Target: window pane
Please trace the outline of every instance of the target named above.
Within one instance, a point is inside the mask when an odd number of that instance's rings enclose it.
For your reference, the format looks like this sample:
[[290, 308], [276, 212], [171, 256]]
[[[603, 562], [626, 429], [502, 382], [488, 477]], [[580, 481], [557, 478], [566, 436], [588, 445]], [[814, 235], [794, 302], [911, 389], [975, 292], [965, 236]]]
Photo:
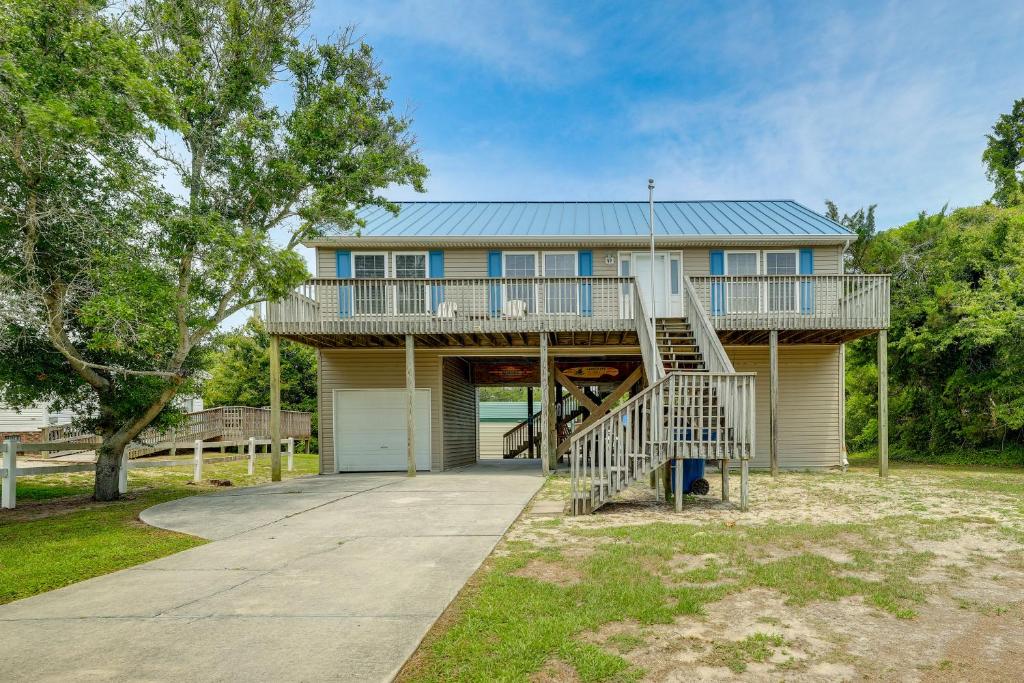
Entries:
[[757, 253], [728, 253], [726, 256], [727, 262], [727, 275], [755, 275], [757, 272]]
[[680, 261], [676, 258], [671, 258], [671, 270], [670, 274], [671, 284], [671, 295], [678, 295], [680, 292]]
[[793, 275], [797, 274], [797, 258], [795, 253], [787, 252], [766, 252], [766, 273], [770, 275]]
[[396, 255], [395, 260], [395, 277], [400, 278], [426, 278], [426, 257], [423, 255], [411, 255]]
[[536, 260], [534, 254], [505, 254], [505, 277], [534, 277], [536, 274]]
[[575, 275], [575, 268], [576, 254], [544, 254], [544, 272], [546, 277], [571, 277]]
[[385, 256], [382, 254], [373, 255], [357, 254], [354, 257], [354, 277], [359, 278], [381, 278], [385, 277]]

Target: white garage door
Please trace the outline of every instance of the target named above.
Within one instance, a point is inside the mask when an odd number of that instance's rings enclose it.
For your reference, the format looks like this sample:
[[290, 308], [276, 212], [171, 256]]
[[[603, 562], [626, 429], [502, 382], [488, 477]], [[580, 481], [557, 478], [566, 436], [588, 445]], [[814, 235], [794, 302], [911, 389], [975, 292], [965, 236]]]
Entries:
[[[406, 389], [365, 389], [361, 390], [334, 390], [335, 457], [339, 471], [405, 471], [407, 467]], [[430, 389], [417, 389], [415, 399], [416, 436], [415, 441], [417, 470], [430, 470]]]

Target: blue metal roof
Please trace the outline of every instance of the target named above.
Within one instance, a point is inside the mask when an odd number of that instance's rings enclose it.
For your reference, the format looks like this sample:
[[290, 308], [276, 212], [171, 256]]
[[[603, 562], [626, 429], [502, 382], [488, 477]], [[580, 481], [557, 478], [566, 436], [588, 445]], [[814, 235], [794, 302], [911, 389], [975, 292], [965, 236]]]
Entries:
[[[647, 202], [580, 201], [576, 202], [398, 202], [401, 211], [397, 216], [379, 207], [366, 207], [358, 213], [366, 224], [360, 233], [365, 237], [412, 237], [427, 238], [452, 237], [549, 236], [643, 236], [649, 234]], [[853, 234], [842, 226], [791, 200], [762, 200], [754, 201], [655, 201], [655, 222], [657, 234], [667, 236], [846, 236]]]

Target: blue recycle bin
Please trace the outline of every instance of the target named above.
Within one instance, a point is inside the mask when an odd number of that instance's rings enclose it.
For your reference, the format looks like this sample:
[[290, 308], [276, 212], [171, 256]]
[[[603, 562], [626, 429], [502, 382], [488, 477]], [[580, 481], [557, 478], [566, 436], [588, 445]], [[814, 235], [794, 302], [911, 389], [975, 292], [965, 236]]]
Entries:
[[[705, 461], [702, 459], [683, 459], [683, 490], [684, 494], [688, 494], [692, 492], [692, 488], [694, 481], [704, 478], [705, 470]], [[670, 463], [670, 468], [669, 472], [672, 492], [675, 493], [675, 468], [678, 460], [672, 460]]]

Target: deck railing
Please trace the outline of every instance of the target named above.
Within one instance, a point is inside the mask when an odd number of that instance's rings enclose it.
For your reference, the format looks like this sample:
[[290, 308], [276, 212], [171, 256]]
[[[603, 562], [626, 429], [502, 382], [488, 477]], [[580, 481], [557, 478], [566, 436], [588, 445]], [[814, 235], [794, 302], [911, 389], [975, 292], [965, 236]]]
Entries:
[[685, 277], [683, 292], [685, 309], [688, 313], [688, 319], [694, 336], [695, 342], [703, 357], [705, 369], [710, 372], [727, 373], [736, 372], [734, 367], [719, 339], [718, 335], [709, 316], [690, 279]]
[[[688, 458], [749, 461], [755, 455], [755, 373], [672, 372], [596, 422], [572, 436], [570, 455], [570, 482], [573, 514], [592, 512], [639, 479], [673, 459]], [[746, 507], [745, 488], [741, 493], [741, 507]]]
[[[791, 330], [836, 329], [886, 329], [889, 325], [889, 275], [854, 275], [786, 275], [692, 276], [688, 278], [694, 289], [693, 294], [717, 330], [751, 330], [768, 329]], [[697, 317], [691, 305], [686, 312], [691, 319]]]
[[627, 277], [536, 277], [532, 278], [366, 279], [319, 278], [310, 280], [281, 301], [268, 303], [266, 307], [267, 330], [276, 334], [385, 334], [564, 331], [634, 330], [634, 279]]
[[[252, 438], [265, 439], [270, 437], [270, 409], [242, 406], [223, 406], [189, 413], [183, 421], [174, 427], [164, 429], [146, 428], [126, 449], [130, 457], [140, 457], [180, 443], [191, 443], [197, 440], [205, 441], [213, 439], [234, 440]], [[41, 441], [49, 443], [64, 443], [68, 445], [67, 452], [90, 450], [100, 443], [99, 437], [84, 430], [76, 423], [42, 427]], [[312, 433], [311, 424], [311, 413], [307, 412], [281, 410], [281, 438], [309, 439]]]

